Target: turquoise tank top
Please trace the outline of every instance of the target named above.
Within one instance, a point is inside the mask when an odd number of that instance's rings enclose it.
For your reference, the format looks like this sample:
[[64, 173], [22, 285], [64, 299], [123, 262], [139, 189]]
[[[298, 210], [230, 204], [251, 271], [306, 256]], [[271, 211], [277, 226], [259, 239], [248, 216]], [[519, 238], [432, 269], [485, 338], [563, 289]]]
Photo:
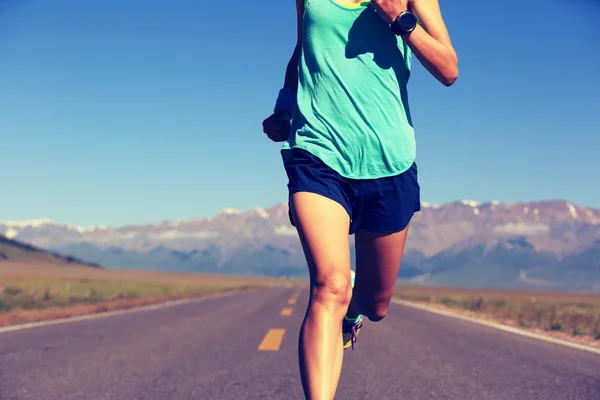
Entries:
[[368, 179], [397, 175], [407, 170], [416, 159], [416, 144], [408, 102], [407, 87], [411, 66], [412, 53], [407, 44], [392, 32], [370, 3], [362, 3], [356, 7], [345, 6], [333, 0], [306, 0], [302, 23], [303, 38], [298, 66], [297, 108], [293, 116], [290, 137], [283, 145], [282, 154], [285, 161], [291, 148], [300, 148], [308, 151], [344, 177], [358, 179]]

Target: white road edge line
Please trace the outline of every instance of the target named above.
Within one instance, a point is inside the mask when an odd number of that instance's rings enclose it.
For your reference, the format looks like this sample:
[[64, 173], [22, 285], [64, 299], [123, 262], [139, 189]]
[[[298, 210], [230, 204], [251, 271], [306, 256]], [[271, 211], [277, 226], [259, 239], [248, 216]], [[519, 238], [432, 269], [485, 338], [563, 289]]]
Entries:
[[78, 316], [22, 324], [0, 328], [0, 334], [15, 331], [61, 324], [104, 318], [140, 312], [160, 309], [188, 303], [210, 300], [255, 291], [256, 289], [238, 292], [224, 293], [196, 298], [188, 298], [149, 305], [130, 308], [128, 309], [111, 311], [93, 314], [89, 314]]
[[427, 306], [393, 298], [391, 302], [398, 304], [430, 312], [452, 318], [460, 319], [466, 321], [486, 326], [511, 333], [536, 339], [585, 351], [593, 353], [600, 354], [600, 348], [594, 348], [594, 347], [559, 339], [513, 327], [497, 323], [484, 320], [461, 315]]

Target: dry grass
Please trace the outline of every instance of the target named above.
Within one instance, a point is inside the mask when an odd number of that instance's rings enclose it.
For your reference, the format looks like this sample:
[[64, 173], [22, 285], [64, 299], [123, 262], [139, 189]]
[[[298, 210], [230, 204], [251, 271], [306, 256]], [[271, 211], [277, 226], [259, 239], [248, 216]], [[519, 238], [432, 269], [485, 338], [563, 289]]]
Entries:
[[[308, 283], [305, 279], [289, 280], [261, 277], [246, 277], [205, 274], [194, 274], [115, 270], [35, 264], [0, 262], [0, 326], [110, 311], [157, 303], [175, 299], [203, 296], [219, 293], [271, 286], [283, 286], [306, 287]], [[600, 345], [600, 294], [531, 291], [483, 290], [438, 287], [398, 286], [395, 291], [395, 296], [402, 299], [448, 309], [511, 325]]]
[[28, 264], [2, 262], [0, 266], [0, 326], [75, 316], [129, 308], [172, 300], [261, 287], [287, 285], [302, 285], [303, 281], [291, 281], [257, 277], [240, 277], [203, 274], [184, 274], [95, 269], [83, 267], [69, 267], [44, 264]]
[[600, 294], [529, 291], [514, 291], [421, 287], [398, 286], [395, 292], [397, 298], [419, 303], [427, 303], [462, 312], [507, 324], [564, 337], [579, 337], [583, 339], [577, 341], [593, 342], [600, 343]]

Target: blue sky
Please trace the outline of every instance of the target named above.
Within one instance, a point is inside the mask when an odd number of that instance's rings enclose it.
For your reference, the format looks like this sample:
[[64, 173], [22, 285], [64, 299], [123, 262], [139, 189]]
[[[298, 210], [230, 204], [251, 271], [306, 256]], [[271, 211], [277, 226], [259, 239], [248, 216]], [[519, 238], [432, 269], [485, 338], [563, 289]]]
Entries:
[[[137, 0], [90, 2], [74, 0], [0, 0], [0, 159], [3, 168], [0, 198], [0, 220], [43, 218], [80, 225], [120, 225], [211, 216], [223, 208], [267, 207], [287, 199], [286, 178], [280, 161], [279, 144], [267, 141], [260, 124], [270, 113], [296, 39], [294, 0], [241, 1], [227, 7], [219, 2]], [[600, 49], [599, 4], [589, 0], [542, 0], [490, 2], [478, 0], [440, 1], [459, 59], [460, 76], [454, 86], [446, 89], [415, 62], [409, 90], [418, 146], [418, 160], [423, 201], [441, 204], [458, 199], [520, 201], [564, 198], [584, 206], [600, 207]]]

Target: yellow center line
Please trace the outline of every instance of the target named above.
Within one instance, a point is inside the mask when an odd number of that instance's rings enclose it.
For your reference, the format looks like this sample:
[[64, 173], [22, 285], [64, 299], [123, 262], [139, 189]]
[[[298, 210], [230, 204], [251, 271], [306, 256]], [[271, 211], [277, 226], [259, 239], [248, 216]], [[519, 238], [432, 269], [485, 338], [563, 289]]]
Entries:
[[289, 307], [286, 307], [282, 309], [280, 315], [283, 316], [291, 316], [292, 314], [293, 309]]
[[297, 290], [288, 301], [288, 304], [293, 305], [294, 303], [295, 305], [300, 291], [298, 290]]
[[284, 335], [286, 331], [285, 329], [269, 329], [269, 330], [258, 347], [258, 351], [278, 351], [281, 345]]

